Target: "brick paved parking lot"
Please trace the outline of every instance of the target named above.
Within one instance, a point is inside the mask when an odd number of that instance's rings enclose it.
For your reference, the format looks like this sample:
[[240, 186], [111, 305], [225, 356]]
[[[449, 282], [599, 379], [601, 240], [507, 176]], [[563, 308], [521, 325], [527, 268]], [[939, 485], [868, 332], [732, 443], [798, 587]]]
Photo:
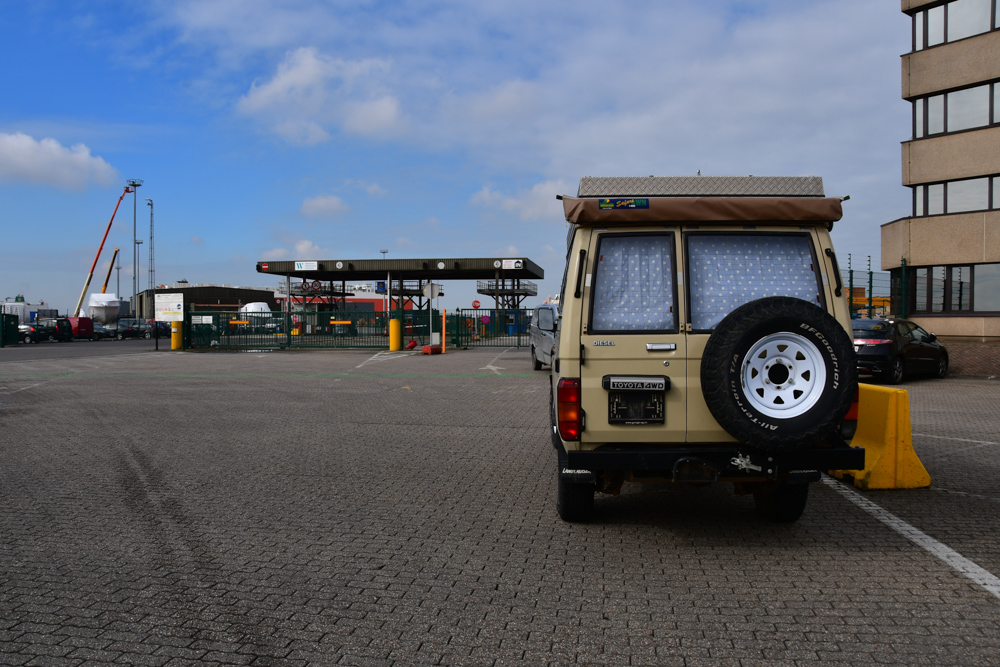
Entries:
[[[827, 483], [815, 484], [803, 520], [790, 526], [761, 522], [749, 497], [736, 497], [730, 487], [628, 486], [619, 498], [598, 498], [594, 524], [564, 525], [554, 512], [556, 460], [547, 432], [548, 374], [531, 372], [528, 351], [479, 349], [432, 357], [352, 351], [293, 353], [136, 353], [56, 358], [18, 356], [14, 349], [0, 351], [0, 664], [497, 665], [513, 664], [690, 665], [1000, 665], [1000, 597], [856, 506]], [[954, 377], [909, 383], [915, 446], [935, 481], [931, 490], [859, 492], [895, 517], [999, 576], [1000, 381]]]

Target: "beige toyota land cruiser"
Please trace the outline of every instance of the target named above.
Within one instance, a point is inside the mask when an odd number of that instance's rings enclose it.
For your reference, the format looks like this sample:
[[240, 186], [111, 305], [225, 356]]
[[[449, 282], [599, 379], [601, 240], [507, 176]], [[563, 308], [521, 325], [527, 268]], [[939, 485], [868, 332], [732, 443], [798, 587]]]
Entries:
[[558, 512], [565, 521], [587, 521], [593, 516], [595, 492], [617, 495], [625, 482], [669, 481], [683, 483], [734, 482], [737, 494], [752, 493], [760, 515], [771, 521], [795, 522], [805, 509], [809, 486], [826, 469], [856, 469], [864, 467], [864, 449], [849, 447], [857, 420], [857, 377], [848, 306], [829, 232], [842, 215], [841, 199], [824, 197], [822, 179], [817, 177], [694, 177], [582, 178], [577, 197], [561, 197], [569, 227], [567, 261], [560, 300], [561, 315], [552, 374], [551, 410], [553, 443], [558, 451]]

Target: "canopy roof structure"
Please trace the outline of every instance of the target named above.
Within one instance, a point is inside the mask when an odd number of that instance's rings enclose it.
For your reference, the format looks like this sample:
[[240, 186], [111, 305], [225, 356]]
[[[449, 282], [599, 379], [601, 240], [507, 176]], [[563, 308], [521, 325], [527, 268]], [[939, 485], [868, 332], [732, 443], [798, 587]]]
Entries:
[[[529, 279], [544, 279], [544, 270], [528, 258], [514, 258], [343, 259], [321, 260], [261, 261], [256, 264], [259, 273], [298, 279], [307, 282], [330, 283], [328, 295], [343, 298], [350, 295], [345, 288], [347, 284], [362, 281], [389, 281], [390, 293], [395, 297], [417, 297], [420, 303], [423, 284], [451, 280], [477, 280], [477, 293], [495, 298], [498, 308], [518, 308], [525, 297], [537, 295], [537, 285]], [[340, 282], [343, 287], [338, 291], [332, 286]]]
[[257, 272], [265, 274], [311, 280], [347, 282], [384, 280], [390, 274], [392, 280], [412, 280], [437, 281], [443, 280], [544, 279], [544, 270], [528, 258], [437, 258], [417, 259], [350, 259], [278, 261], [257, 261]]

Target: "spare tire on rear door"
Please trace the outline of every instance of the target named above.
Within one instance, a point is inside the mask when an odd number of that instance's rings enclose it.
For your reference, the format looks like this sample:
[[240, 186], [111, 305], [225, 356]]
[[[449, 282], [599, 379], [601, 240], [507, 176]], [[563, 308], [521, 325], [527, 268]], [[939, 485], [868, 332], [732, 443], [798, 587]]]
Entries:
[[734, 310], [720, 322], [706, 344], [701, 366], [701, 383], [708, 408], [720, 425], [741, 443], [763, 451], [788, 451], [812, 445], [834, 433], [853, 402], [857, 388], [857, 368], [852, 339], [835, 318], [811, 303], [790, 297], [769, 297], [748, 303]]

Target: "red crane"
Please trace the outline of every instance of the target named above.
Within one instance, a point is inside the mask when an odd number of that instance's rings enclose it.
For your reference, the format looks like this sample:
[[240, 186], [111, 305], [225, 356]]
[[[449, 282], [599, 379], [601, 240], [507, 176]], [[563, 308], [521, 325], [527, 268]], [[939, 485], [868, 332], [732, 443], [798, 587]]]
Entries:
[[81, 309], [88, 289], [92, 279], [94, 271], [114, 219], [120, 204], [126, 194], [133, 192], [132, 186], [126, 186], [116, 205], [96, 255], [75, 309], [72, 316], [80, 316]]

